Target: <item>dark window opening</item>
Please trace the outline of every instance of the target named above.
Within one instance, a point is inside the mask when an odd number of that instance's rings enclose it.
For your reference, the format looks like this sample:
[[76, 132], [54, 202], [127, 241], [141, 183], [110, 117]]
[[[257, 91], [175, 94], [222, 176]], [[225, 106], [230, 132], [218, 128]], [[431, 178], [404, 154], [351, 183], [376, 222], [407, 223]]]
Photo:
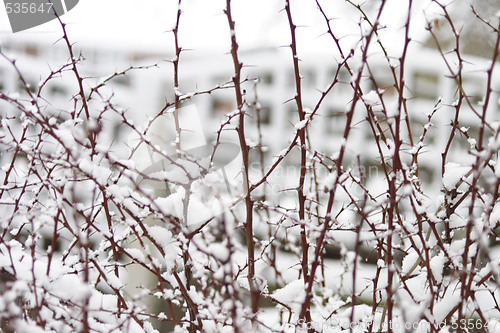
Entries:
[[436, 73], [416, 72], [414, 75], [413, 93], [415, 98], [421, 98], [425, 99], [436, 100], [438, 96], [439, 90], [439, 78]]
[[66, 89], [63, 87], [59, 85], [54, 85], [50, 87], [50, 94], [54, 96], [59, 96], [61, 97], [66, 96]]
[[25, 47], [25, 52], [27, 55], [35, 57], [39, 55], [39, 49], [34, 45], [29, 45]]
[[125, 75], [117, 75], [112, 78], [112, 82], [117, 85], [124, 86], [130, 86], [131, 84], [131, 80], [129, 76]]
[[264, 84], [268, 85], [272, 85], [274, 82], [274, 77], [272, 73], [268, 72], [269, 73], [264, 73], [264, 74], [260, 76], [260, 81]]
[[222, 117], [230, 113], [234, 110], [234, 106], [233, 103], [225, 100], [219, 99], [214, 99], [212, 103], [212, 112], [214, 116], [218, 117]]
[[260, 106], [262, 107], [258, 108], [258, 115], [260, 119], [260, 123], [266, 125], [270, 124], [271, 122], [271, 117], [272, 111], [271, 107], [267, 106]]

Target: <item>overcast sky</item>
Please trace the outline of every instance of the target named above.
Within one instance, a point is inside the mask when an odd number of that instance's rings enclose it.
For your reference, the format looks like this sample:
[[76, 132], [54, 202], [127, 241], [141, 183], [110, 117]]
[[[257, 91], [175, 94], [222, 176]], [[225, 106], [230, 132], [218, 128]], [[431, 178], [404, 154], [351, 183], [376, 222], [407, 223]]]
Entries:
[[[80, 0], [79, 4], [62, 19], [69, 24], [69, 31], [72, 38], [82, 42], [101, 43], [105, 46], [112, 46], [118, 44], [122, 46], [133, 45], [133, 47], [151, 47], [169, 50], [171, 43], [169, 31], [174, 24], [177, 5], [177, 0]], [[234, 17], [237, 23], [237, 35], [243, 48], [252, 48], [256, 46], [280, 46], [289, 43], [289, 31], [287, 27], [286, 16], [282, 10], [284, 1], [280, 0], [233, 0]], [[187, 48], [209, 48], [222, 49], [227, 47], [229, 38], [226, 18], [223, 13], [225, 0], [184, 0], [181, 28], [181, 43]], [[294, 20], [300, 25], [305, 25], [299, 31], [299, 39], [310, 48], [321, 47], [326, 39], [320, 37], [326, 26], [313, 0], [296, 0], [291, 2], [294, 10]], [[358, 22], [359, 14], [342, 0], [323, 1], [328, 14], [333, 20], [338, 35], [350, 35], [359, 33]], [[389, 0], [383, 19], [390, 33], [400, 30], [406, 11], [407, 1]], [[53, 21], [19, 34], [36, 36], [34, 38], [56, 37], [60, 31], [57, 23]], [[10, 30], [6, 14], [3, 9], [0, 14], [0, 29], [4, 34]], [[370, 3], [379, 4], [377, 0], [368, 0], [365, 8], [370, 8]], [[428, 0], [416, 2], [424, 3]]]
[[[146, 48], [167, 51], [172, 49], [171, 29], [175, 21], [177, 0], [80, 0], [79, 4], [62, 18], [68, 25], [68, 30], [72, 40], [84, 44], [88, 43], [105, 47]], [[283, 46], [289, 43], [289, 31], [285, 13], [281, 10], [284, 5], [284, 0], [233, 0], [234, 17], [237, 23], [237, 35], [242, 48], [248, 49], [265, 46]], [[226, 0], [184, 0], [181, 22], [181, 43], [183, 47], [197, 49], [228, 50], [229, 38], [227, 20], [223, 13]], [[326, 29], [326, 25], [313, 0], [293, 0], [292, 5], [295, 23], [304, 26], [298, 30], [299, 46], [304, 50], [320, 50], [333, 47], [331, 40], [322, 34]], [[359, 13], [343, 0], [322, 1], [330, 18], [335, 18], [332, 22], [338, 36], [344, 36], [343, 43], [353, 43], [357, 38], [350, 40], [349, 36], [359, 35]], [[401, 35], [402, 28], [407, 11], [407, 1], [389, 0], [383, 18], [383, 24], [387, 26], [385, 34]], [[8, 38], [30, 38], [54, 40], [60, 36], [60, 27], [53, 21], [14, 35]], [[3, 9], [0, 13], [0, 30], [5, 35], [11, 35], [6, 13]], [[429, 0], [416, 1], [415, 12], [421, 12]], [[363, 1], [367, 10], [379, 4], [378, 0]]]

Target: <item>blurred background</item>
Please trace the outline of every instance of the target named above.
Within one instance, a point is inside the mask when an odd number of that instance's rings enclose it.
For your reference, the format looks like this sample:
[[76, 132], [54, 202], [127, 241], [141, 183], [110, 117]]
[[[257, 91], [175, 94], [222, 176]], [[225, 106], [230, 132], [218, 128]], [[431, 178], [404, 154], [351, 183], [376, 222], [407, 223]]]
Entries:
[[[486, 69], [490, 66], [495, 43], [495, 35], [479, 18], [489, 22], [495, 20], [500, 6], [490, 1], [458, 1], [448, 6], [456, 31], [460, 31], [460, 42], [458, 46], [452, 28], [443, 16], [442, 8], [432, 1], [414, 1], [410, 13], [407, 1], [387, 0], [379, 18], [378, 34], [372, 41], [366, 60], [362, 56], [366, 46], [364, 37], [379, 15], [381, 1], [320, 1], [321, 11], [315, 1], [292, 1], [292, 12], [297, 29], [297, 42], [304, 106], [307, 114], [315, 113], [308, 126], [309, 160], [320, 156], [325, 165], [317, 167], [318, 188], [328, 187], [328, 176], [343, 140], [348, 113], [357, 94], [352, 84], [358, 70], [362, 67], [362, 103], [357, 104], [343, 166], [364, 181], [375, 202], [387, 195], [386, 181], [377, 141], [365, 117], [368, 108], [376, 115], [381, 132], [388, 134], [404, 97], [404, 120], [408, 119], [409, 129], [402, 126], [401, 160], [409, 165], [417, 152], [422, 190], [429, 200], [428, 207], [436, 210], [442, 201], [443, 171], [441, 155], [447, 144], [460, 90], [445, 61], [456, 61], [449, 52], [458, 47], [465, 60], [461, 88], [468, 99], [460, 114], [460, 129], [448, 156], [447, 162], [469, 163], [476, 157], [464, 153], [475, 146], [481, 122], [474, 110], [482, 105], [487, 87]], [[157, 115], [170, 107], [176, 93], [184, 106], [195, 106], [207, 142], [216, 141], [219, 128], [236, 109], [232, 79], [234, 72], [230, 49], [230, 34], [224, 10], [226, 1], [182, 0], [179, 30], [179, 42], [182, 49], [179, 61], [179, 87], [174, 90], [172, 62], [176, 57], [172, 30], [177, 16], [177, 1], [83, 0], [61, 19], [66, 25], [68, 39], [72, 44], [86, 91], [95, 95], [88, 101], [96, 115], [109, 106], [109, 100], [141, 129]], [[289, 145], [298, 128], [299, 119], [294, 98], [296, 93], [289, 30], [283, 1], [256, 0], [252, 1], [234, 0], [232, 4], [241, 61], [245, 64], [242, 71], [248, 144], [253, 148], [250, 152], [251, 182], [258, 182], [263, 172]], [[0, 10], [0, 48], [5, 57], [0, 60], [0, 91], [9, 96], [28, 100], [30, 93], [43, 95], [45, 111], [63, 124], [74, 107], [77, 83], [69, 67], [53, 73], [70, 60], [59, 22], [54, 21], [11, 35], [6, 13]], [[263, 187], [254, 193], [255, 198], [269, 201], [277, 211], [294, 215], [297, 209], [296, 185], [300, 170], [300, 149], [293, 149]], [[340, 260], [346, 249], [354, 249], [356, 234], [350, 229], [357, 218], [354, 209], [338, 215], [339, 229], [332, 231], [326, 253], [327, 259]], [[106, 113], [110, 118], [103, 126], [101, 140], [113, 146], [113, 153], [125, 160], [130, 154], [130, 128], [124, 127], [118, 113]], [[486, 120], [492, 123], [499, 119], [500, 77], [492, 76], [493, 89]], [[229, 186], [237, 187], [240, 168], [239, 156], [227, 170]], [[378, 262], [373, 250], [367, 246], [362, 249], [363, 259], [374, 268]], [[14, 105], [0, 102], [0, 114], [4, 117], [17, 116]], [[154, 133], [159, 139], [172, 138], [172, 128], [157, 126]], [[341, 192], [337, 198], [336, 209], [351, 201], [347, 193]], [[223, 132], [224, 141], [238, 143], [236, 132]], [[267, 231], [256, 226], [256, 238], [265, 239]], [[405, 78], [400, 93], [395, 89], [402, 72]], [[486, 171], [484, 180], [486, 187], [495, 174]], [[383, 154], [391, 157], [391, 143], [386, 143]], [[320, 104], [323, 94], [335, 82], [334, 87]], [[334, 32], [338, 45], [328, 32], [328, 28]], [[316, 200], [321, 201], [327, 197], [322, 193]], [[323, 206], [318, 208], [318, 215], [324, 214]], [[379, 212], [369, 219], [381, 218]], [[291, 234], [298, 238], [297, 228]], [[361, 66], [366, 61], [370, 69]], [[54, 78], [45, 83], [50, 74]], [[405, 46], [408, 50], [402, 59]]]

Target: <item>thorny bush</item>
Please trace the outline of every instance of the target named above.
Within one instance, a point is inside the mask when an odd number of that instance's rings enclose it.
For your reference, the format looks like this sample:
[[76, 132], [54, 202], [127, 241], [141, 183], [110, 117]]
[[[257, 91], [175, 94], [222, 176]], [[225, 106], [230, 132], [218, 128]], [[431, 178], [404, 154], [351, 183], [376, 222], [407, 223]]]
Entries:
[[[296, 1], [284, 1], [280, 15], [286, 18], [293, 83], [288, 104], [293, 106], [297, 121], [290, 136], [282, 141], [284, 149], [271, 160], [265, 157], [267, 143], [263, 141], [258, 94], [250, 94], [257, 81], [247, 76], [230, 1], [224, 3], [229, 32], [233, 79], [205, 91], [181, 92], [183, 50], [179, 32], [182, 27], [181, 0], [174, 28], [172, 98], [143, 125], [134, 124], [126, 110], [102, 92], [112, 84], [113, 78], [148, 69], [133, 67], [97, 82], [81, 75], [82, 56], [77, 54], [61, 20], [62, 42], [66, 44], [69, 62], [54, 70], [36, 86], [30, 85], [14, 56], [2, 50], [2, 63], [15, 73], [20, 91], [1, 91], [0, 284], [0, 328], [6, 332], [146, 332], [174, 330], [178, 332], [313, 331], [401, 332], [426, 331], [497, 331], [500, 320], [498, 238], [500, 224], [498, 151], [500, 144], [498, 117], [496, 67], [500, 37], [498, 16], [485, 16], [485, 2], [477, 1], [462, 14], [491, 37], [486, 59], [470, 56], [463, 50], [468, 25], [455, 19], [452, 6], [429, 0], [434, 15], [424, 15], [430, 49], [439, 63], [438, 80], [448, 80], [454, 88], [449, 95], [421, 105], [409, 69], [415, 61], [411, 26], [419, 8], [413, 0], [405, 1], [408, 16], [401, 26], [402, 43], [396, 56], [387, 49], [381, 17], [392, 10], [388, 1], [346, 2], [355, 10], [360, 30], [353, 45], [346, 45], [336, 30], [334, 15], [324, 1], [307, 1], [324, 20], [325, 33], [337, 55], [330, 59], [337, 67], [314, 105], [306, 105], [299, 50], [298, 26], [294, 20]], [[236, 109], [222, 121], [217, 138], [226, 130], [235, 134], [240, 166], [236, 178], [214, 175], [219, 139], [203, 157], [183, 148], [182, 111], [192, 97], [231, 89]], [[71, 110], [54, 109], [46, 88], [62, 75], [72, 76]], [[323, 138], [331, 141], [332, 152], [324, 151], [309, 139], [323, 121], [340, 123], [341, 133]], [[152, 132], [157, 119], [172, 121], [174, 132], [170, 145], [159, 145]], [[339, 117], [325, 118], [324, 113], [340, 85], [348, 101]], [[144, 170], [133, 161], [142, 148], [168, 169]], [[275, 177], [293, 153], [296, 173]], [[472, 73], [481, 79], [473, 94], [465, 83]], [[287, 176], [292, 188], [273, 191]], [[356, 136], [364, 135], [364, 151], [355, 146]], [[387, 74], [382, 84], [377, 74], [380, 67]], [[470, 67], [472, 60], [481, 62], [480, 70]], [[248, 135], [259, 138], [257, 143], [248, 141]], [[164, 184], [163, 190], [145, 184]], [[118, 137], [110, 134], [118, 126]]]

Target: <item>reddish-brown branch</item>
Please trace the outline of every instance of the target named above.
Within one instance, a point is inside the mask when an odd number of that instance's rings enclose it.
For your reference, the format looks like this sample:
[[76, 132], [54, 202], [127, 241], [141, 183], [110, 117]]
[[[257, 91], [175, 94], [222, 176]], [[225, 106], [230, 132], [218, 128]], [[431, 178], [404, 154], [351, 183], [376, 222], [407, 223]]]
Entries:
[[243, 95], [241, 85], [241, 72], [243, 65], [239, 60], [238, 51], [239, 46], [237, 42], [235, 28], [235, 23], [232, 16], [230, 0], [226, 0], [226, 6], [225, 13], [227, 17], [231, 36], [231, 53], [234, 69], [233, 81], [237, 107], [239, 114], [237, 131], [242, 157], [242, 169], [244, 193], [246, 210], [245, 230], [246, 234], [248, 261], [248, 279], [251, 296], [251, 301], [252, 313], [257, 314], [259, 307], [259, 300], [260, 292], [255, 283], [255, 243], [253, 235], [253, 201], [251, 197], [249, 174], [249, 148], [246, 142], [245, 133], [245, 113], [243, 109], [244, 105]]
[[[300, 154], [301, 158], [300, 163], [300, 173], [299, 184], [297, 188], [299, 209], [299, 219], [301, 227], [302, 268], [302, 271], [304, 282], [307, 282], [309, 278], [309, 260], [308, 258], [309, 246], [306, 233], [305, 206], [306, 200], [304, 193], [304, 185], [306, 174], [306, 156], [307, 152], [306, 131], [306, 126], [302, 126], [298, 131], [300, 142]], [[297, 26], [293, 22], [290, 4], [290, 0], [286, 0], [285, 9], [288, 19], [291, 36], [291, 42], [290, 46], [292, 51], [295, 83], [296, 92], [295, 97], [299, 119], [301, 122], [305, 120], [305, 112], [303, 108], [301, 78], [299, 64], [299, 58], [297, 52], [296, 30]], [[310, 312], [308, 310], [305, 315], [306, 322], [310, 322], [311, 320]]]

